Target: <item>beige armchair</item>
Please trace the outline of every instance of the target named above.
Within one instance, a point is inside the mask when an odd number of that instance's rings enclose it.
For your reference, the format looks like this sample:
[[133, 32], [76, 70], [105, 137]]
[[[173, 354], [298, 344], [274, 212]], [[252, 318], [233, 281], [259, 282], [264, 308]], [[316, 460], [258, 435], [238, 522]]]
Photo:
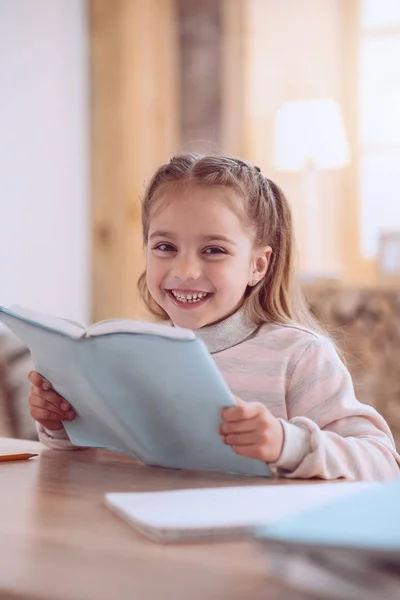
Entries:
[[37, 439], [34, 422], [30, 416], [27, 401], [30, 385], [26, 377], [33, 367], [29, 351], [13, 336], [4, 329], [0, 329], [0, 437], [15, 437], [27, 439]]

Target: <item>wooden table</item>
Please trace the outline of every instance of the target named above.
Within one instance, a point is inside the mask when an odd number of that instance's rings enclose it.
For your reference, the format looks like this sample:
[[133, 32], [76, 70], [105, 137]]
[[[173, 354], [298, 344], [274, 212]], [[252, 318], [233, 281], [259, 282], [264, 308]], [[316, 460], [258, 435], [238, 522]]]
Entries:
[[67, 452], [49, 450], [39, 443], [2, 438], [0, 442], [0, 453], [15, 452], [39, 452], [39, 457], [21, 462], [0, 463], [0, 598], [54, 600], [78, 599], [117, 600], [128, 598], [142, 600], [162, 598], [166, 600], [251, 599], [297, 599], [310, 597], [271, 580], [265, 573], [265, 557], [253, 542], [248, 541], [166, 546], [156, 544], [144, 538], [107, 509], [104, 504], [104, 493], [112, 491], [147, 491], [233, 485], [269, 485], [267, 480], [209, 473], [177, 471], [145, 466], [127, 457], [100, 450], [87, 450]]

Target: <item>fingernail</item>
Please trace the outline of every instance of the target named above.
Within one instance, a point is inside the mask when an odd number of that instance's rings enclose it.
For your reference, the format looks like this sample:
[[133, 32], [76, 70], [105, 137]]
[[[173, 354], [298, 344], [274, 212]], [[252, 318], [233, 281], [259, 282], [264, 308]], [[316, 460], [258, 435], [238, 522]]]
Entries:
[[70, 409], [70, 405], [66, 402], [62, 402], [60, 406], [61, 410], [66, 411], [68, 411]]
[[49, 391], [51, 388], [50, 384], [48, 383], [50, 382], [44, 381], [42, 384], [42, 389], [46, 391]]
[[67, 418], [72, 420], [75, 416], [75, 415], [74, 411], [68, 411], [70, 412], [66, 413]]

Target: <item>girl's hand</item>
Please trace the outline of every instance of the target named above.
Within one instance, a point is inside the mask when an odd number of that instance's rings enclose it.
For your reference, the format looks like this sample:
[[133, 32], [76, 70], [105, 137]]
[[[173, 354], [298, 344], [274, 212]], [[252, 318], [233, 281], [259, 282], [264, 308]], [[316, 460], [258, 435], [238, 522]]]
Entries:
[[37, 372], [33, 371], [29, 374], [28, 378], [32, 385], [28, 399], [31, 416], [44, 427], [51, 430], [58, 430], [63, 429], [63, 425], [62, 421], [69, 421], [74, 419], [76, 415], [69, 403], [52, 389], [50, 383]]
[[221, 415], [223, 422], [219, 431], [224, 443], [231, 446], [235, 453], [248, 457], [258, 459], [270, 463], [275, 462], [279, 457], [282, 451], [284, 439], [283, 427], [278, 419], [274, 417], [264, 405], [258, 402], [247, 403], [235, 396], [236, 405], [223, 410]]

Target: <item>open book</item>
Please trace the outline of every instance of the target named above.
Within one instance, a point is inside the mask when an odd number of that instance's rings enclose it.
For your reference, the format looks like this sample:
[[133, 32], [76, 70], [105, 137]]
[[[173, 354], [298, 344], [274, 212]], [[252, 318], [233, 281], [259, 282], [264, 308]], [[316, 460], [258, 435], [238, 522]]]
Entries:
[[57, 392], [71, 403], [77, 415], [73, 421], [63, 423], [68, 435], [74, 445], [99, 447], [135, 456], [147, 464], [176, 468], [213, 470], [270, 477], [271, 471], [265, 463], [237, 455], [221, 441], [218, 431], [221, 409], [234, 404], [233, 396], [203, 342], [191, 331], [166, 325], [140, 322], [123, 319], [102, 321], [87, 328], [79, 324], [13, 305], [9, 308], [0, 307], [0, 319], [31, 351], [36, 370], [46, 378]]

